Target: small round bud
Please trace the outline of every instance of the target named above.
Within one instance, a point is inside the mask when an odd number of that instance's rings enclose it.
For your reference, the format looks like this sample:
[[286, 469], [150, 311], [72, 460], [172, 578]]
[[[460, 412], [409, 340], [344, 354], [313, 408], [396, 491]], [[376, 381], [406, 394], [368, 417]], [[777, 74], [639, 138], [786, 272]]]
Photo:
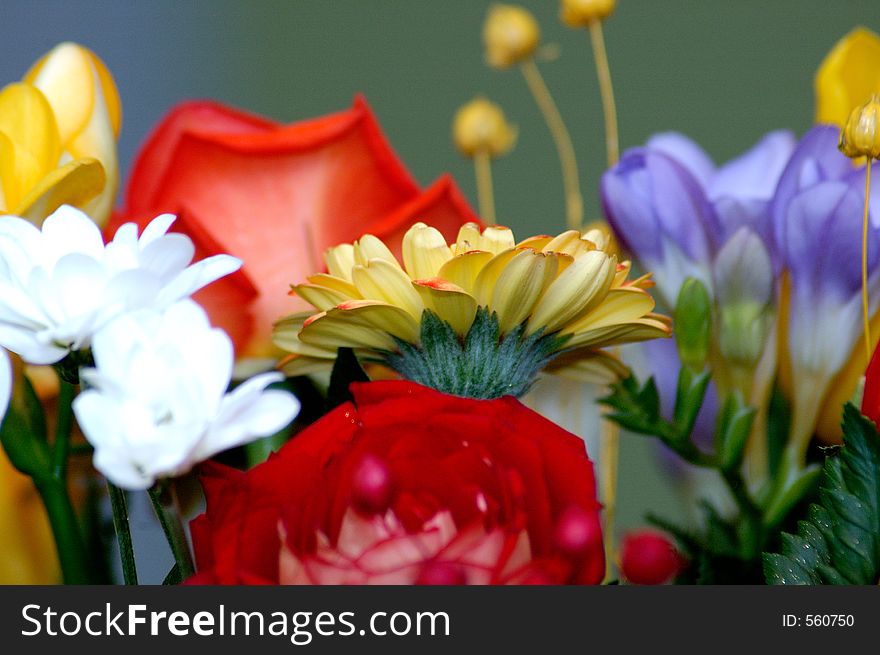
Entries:
[[601, 532], [594, 516], [578, 506], [572, 505], [562, 512], [556, 524], [554, 535], [554, 542], [559, 551], [572, 558], [577, 558], [585, 554], [597, 541], [601, 541]]
[[711, 300], [704, 284], [695, 278], [688, 278], [681, 287], [674, 312], [675, 337], [679, 356], [683, 364], [695, 372], [701, 372], [705, 367], [708, 355], [711, 333]]
[[436, 561], [432, 561], [425, 564], [422, 568], [416, 581], [416, 585], [463, 585], [467, 584], [467, 577], [461, 566], [451, 562]]
[[681, 571], [683, 564], [682, 558], [665, 535], [649, 530], [643, 530], [626, 535], [623, 540], [621, 552], [621, 571], [625, 579], [632, 584], [647, 585], [656, 585], [666, 583]]
[[597, 20], [603, 20], [609, 16], [614, 10], [616, 6], [616, 0], [561, 0], [561, 18], [564, 23], [571, 27], [584, 27]]
[[456, 146], [463, 155], [471, 157], [480, 152], [485, 152], [494, 158], [506, 154], [514, 145], [516, 138], [516, 129], [508, 123], [500, 107], [485, 98], [477, 98], [459, 108], [453, 122], [453, 138]]
[[867, 102], [852, 111], [840, 135], [839, 148], [844, 155], [851, 158], [865, 157], [875, 159], [880, 159], [880, 95], [874, 93]]
[[351, 490], [353, 507], [362, 514], [371, 515], [384, 512], [390, 505], [392, 497], [392, 483], [390, 470], [384, 461], [373, 455], [366, 455], [354, 471]]
[[501, 69], [509, 67], [533, 55], [540, 41], [540, 29], [533, 15], [525, 9], [517, 6], [497, 4], [490, 7], [483, 29], [483, 37], [487, 61], [490, 66]]

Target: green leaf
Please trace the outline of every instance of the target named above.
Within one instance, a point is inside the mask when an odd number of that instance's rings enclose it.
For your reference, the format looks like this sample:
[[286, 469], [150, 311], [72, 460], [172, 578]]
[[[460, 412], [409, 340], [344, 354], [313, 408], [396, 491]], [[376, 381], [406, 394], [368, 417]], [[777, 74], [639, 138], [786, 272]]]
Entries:
[[183, 581], [178, 565], [175, 563], [163, 580], [162, 585], [165, 586], [180, 585]]
[[880, 436], [874, 423], [860, 414], [853, 405], [847, 404], [844, 409], [844, 446], [837, 454], [827, 457], [820, 487], [819, 504], [811, 505], [806, 520], [800, 521], [797, 536], [783, 533], [779, 553], [764, 553], [764, 573], [769, 584], [876, 584], [880, 575]]
[[51, 454], [47, 441], [47, 431], [45, 417], [42, 405], [28, 378], [22, 375], [21, 380], [22, 386], [17, 390], [0, 427], [0, 440], [12, 464], [20, 471], [36, 479], [43, 479], [52, 476]]
[[689, 440], [698, 415], [703, 403], [711, 376], [710, 372], [695, 373], [687, 367], [681, 367], [678, 379], [676, 398], [673, 416], [673, 424], [679, 440]]
[[730, 394], [726, 400], [719, 418], [716, 439], [717, 443], [716, 447], [720, 457], [720, 466], [723, 471], [732, 471], [738, 468], [742, 460], [743, 451], [750, 433], [756, 410], [746, 405], [739, 394]]

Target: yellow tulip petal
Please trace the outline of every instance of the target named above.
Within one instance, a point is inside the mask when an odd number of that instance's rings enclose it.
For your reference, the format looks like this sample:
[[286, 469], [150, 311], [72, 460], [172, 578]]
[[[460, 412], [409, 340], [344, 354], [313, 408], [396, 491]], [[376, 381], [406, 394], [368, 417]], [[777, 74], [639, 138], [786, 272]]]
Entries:
[[354, 246], [348, 243], [344, 243], [327, 249], [324, 254], [324, 259], [330, 275], [351, 282], [352, 276], [352, 269], [355, 264], [355, 253]]
[[473, 323], [477, 308], [476, 300], [459, 286], [438, 278], [412, 281], [414, 288], [419, 292], [426, 307], [430, 309], [442, 319], [449, 323], [459, 336], [465, 336]]
[[24, 77], [24, 81], [40, 89], [53, 109], [56, 119], [61, 143], [67, 143], [83, 130], [89, 121], [95, 104], [95, 90], [96, 74], [93, 69], [92, 60], [86, 49], [73, 43], [67, 42], [58, 45], [40, 59]]
[[387, 262], [399, 268], [399, 263], [392, 253], [382, 241], [373, 235], [367, 234], [354, 243], [354, 247], [355, 263], [365, 266], [372, 260], [379, 259]]
[[499, 276], [493, 290], [490, 308], [497, 313], [502, 333], [510, 331], [524, 321], [556, 275], [557, 265], [556, 260], [552, 253], [542, 253], [529, 249], [519, 250]]
[[865, 27], [858, 27], [839, 40], [826, 56], [816, 73], [815, 81], [816, 103], [816, 122], [836, 124], [842, 128], [853, 108], [864, 102], [874, 93], [880, 93], [880, 36]]
[[601, 251], [592, 250], [579, 257], [556, 278], [536, 306], [529, 322], [529, 331], [535, 331], [543, 327], [549, 332], [555, 332], [583, 312], [587, 311], [604, 298], [611, 285], [615, 268], [614, 260]]
[[402, 251], [405, 270], [412, 279], [425, 279], [435, 277], [442, 266], [451, 259], [452, 253], [443, 236], [438, 230], [423, 223], [416, 223], [406, 233], [402, 242]]
[[30, 84], [14, 83], [6, 86], [0, 93], [0, 132], [4, 133], [14, 143], [17, 150], [24, 150], [33, 158], [42, 175], [56, 166], [61, 154], [61, 146], [57, 124], [51, 106], [42, 93]]
[[59, 168], [53, 170], [34, 186], [13, 212], [17, 215], [23, 217], [38, 225], [61, 205], [66, 204], [83, 208], [104, 189], [106, 181], [104, 167], [95, 159], [84, 159], [70, 162]]
[[367, 265], [356, 265], [353, 269], [353, 282], [359, 293], [366, 299], [373, 299], [383, 301], [401, 308], [408, 312], [414, 319], [419, 320], [424, 309], [424, 305], [417, 291], [412, 287], [411, 280], [398, 265], [390, 263], [383, 259], [374, 259], [369, 261]]
[[472, 250], [458, 255], [444, 264], [439, 271], [439, 277], [444, 279], [460, 287], [469, 293], [473, 293], [475, 282], [480, 272], [493, 258], [493, 254], [486, 251]]

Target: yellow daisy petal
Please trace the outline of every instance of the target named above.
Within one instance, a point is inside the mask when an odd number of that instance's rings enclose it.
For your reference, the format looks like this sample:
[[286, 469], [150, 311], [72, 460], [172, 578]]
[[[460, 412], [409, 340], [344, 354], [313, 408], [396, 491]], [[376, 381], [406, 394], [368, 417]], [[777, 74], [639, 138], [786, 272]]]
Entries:
[[352, 278], [352, 269], [355, 264], [355, 250], [353, 244], [345, 243], [334, 247], [328, 248], [324, 253], [324, 259], [330, 275], [351, 282]]
[[547, 367], [547, 371], [568, 379], [584, 383], [606, 386], [620, 380], [629, 374], [629, 368], [612, 354], [602, 350], [584, 348], [567, 351], [552, 361]]
[[473, 250], [479, 250], [482, 239], [480, 227], [476, 223], [470, 222], [460, 226], [456, 241], [453, 247], [454, 254], [460, 255]]
[[400, 264], [385, 244], [378, 238], [370, 234], [366, 234], [354, 243], [354, 253], [355, 263], [365, 266], [372, 260], [382, 260], [395, 266], [400, 269]]
[[351, 299], [351, 297], [329, 288], [323, 286], [311, 284], [294, 285], [292, 289], [297, 295], [305, 300], [321, 311], [325, 311]]
[[650, 313], [655, 305], [654, 299], [647, 293], [640, 289], [629, 287], [623, 287], [609, 290], [602, 303], [573, 323], [565, 326], [563, 332], [575, 333], [627, 323], [638, 319]]
[[[486, 263], [479, 272], [473, 284], [473, 294], [480, 306], [490, 306], [495, 286], [499, 278], [510, 261], [520, 252], [514, 249], [510, 249], [501, 253], [497, 254]], [[459, 285], [466, 289], [463, 285]]]
[[345, 279], [331, 275], [321, 273], [313, 275], [307, 277], [308, 282], [314, 285], [322, 286], [344, 295], [349, 299], [360, 299], [361, 297], [355, 286], [349, 281]]
[[554, 332], [579, 315], [589, 310], [598, 302], [602, 300], [612, 284], [615, 267], [614, 260], [599, 250], [591, 250], [578, 258], [557, 277], [535, 307], [529, 322], [529, 331], [533, 332], [543, 327], [548, 332]]
[[515, 240], [512, 231], [508, 227], [494, 225], [485, 228], [481, 236], [479, 249], [489, 251], [495, 254], [499, 254], [515, 246]]
[[469, 293], [473, 293], [477, 277], [482, 269], [493, 259], [493, 254], [486, 251], [473, 250], [458, 255], [444, 264], [439, 271], [438, 276], [460, 287]]
[[366, 265], [355, 265], [353, 269], [353, 282], [359, 293], [366, 299], [373, 299], [382, 301], [401, 308], [409, 313], [414, 319], [419, 320], [424, 309], [424, 305], [417, 291], [412, 287], [411, 280], [400, 267], [383, 259], [373, 259]]
[[508, 332], [521, 323], [528, 317], [556, 274], [557, 268], [556, 258], [550, 253], [537, 252], [531, 249], [523, 249], [518, 252], [505, 267], [495, 283], [490, 306], [497, 314], [502, 332]]
[[459, 336], [465, 336], [472, 325], [477, 309], [477, 304], [475, 299], [458, 286], [439, 278], [419, 280], [412, 281], [414, 288], [419, 292], [426, 307], [430, 309], [439, 317], [449, 323]]
[[451, 259], [452, 253], [443, 236], [438, 230], [423, 223], [415, 223], [406, 233], [402, 242], [402, 251], [405, 270], [412, 279], [425, 279], [435, 277], [442, 266]]

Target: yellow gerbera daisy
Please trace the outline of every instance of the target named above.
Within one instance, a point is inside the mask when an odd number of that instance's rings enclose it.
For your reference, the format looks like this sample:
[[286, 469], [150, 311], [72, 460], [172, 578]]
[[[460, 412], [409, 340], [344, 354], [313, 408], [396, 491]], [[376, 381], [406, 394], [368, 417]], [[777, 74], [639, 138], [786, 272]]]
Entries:
[[609, 251], [609, 238], [600, 230], [568, 231], [556, 236], [534, 236], [516, 244], [511, 229], [494, 225], [481, 231], [477, 224], [464, 224], [455, 243], [448, 244], [438, 230], [418, 222], [407, 232], [402, 243], [402, 265], [380, 239], [367, 234], [356, 242], [328, 249], [324, 255], [328, 273], [317, 273], [291, 291], [319, 310], [292, 315], [275, 324], [274, 343], [293, 354], [283, 362], [289, 374], [311, 373], [331, 366], [340, 347], [352, 348], [362, 361], [377, 361], [388, 365], [403, 376], [450, 393], [482, 398], [524, 393], [542, 368], [584, 379], [612, 378], [626, 371], [619, 361], [599, 348], [671, 335], [669, 318], [652, 313], [655, 302], [646, 291], [652, 284], [647, 275], [629, 282], [630, 262], [619, 263]]

